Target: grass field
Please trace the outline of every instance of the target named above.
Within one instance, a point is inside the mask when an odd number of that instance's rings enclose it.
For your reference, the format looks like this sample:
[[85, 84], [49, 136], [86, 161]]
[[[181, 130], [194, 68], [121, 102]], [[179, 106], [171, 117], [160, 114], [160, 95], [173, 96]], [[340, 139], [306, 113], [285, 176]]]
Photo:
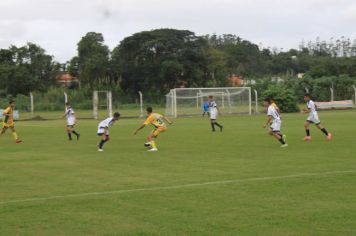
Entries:
[[304, 134], [303, 125], [306, 115], [298, 114], [283, 114], [283, 131], [288, 137], [289, 148], [281, 149], [276, 141], [267, 135], [262, 126], [266, 120], [264, 116], [221, 117], [220, 121], [225, 127], [224, 132], [211, 133], [207, 118], [180, 118], [158, 139], [159, 153], [148, 153], [142, 145], [151, 128], [146, 128], [137, 137], [131, 134], [142, 121], [137, 119], [120, 120], [111, 130], [111, 141], [105, 145], [105, 152], [99, 154], [96, 149], [97, 138], [96, 133], [97, 120], [80, 120], [77, 128], [82, 134], [82, 140], [69, 142], [65, 136], [65, 120], [17, 122], [17, 130], [24, 142], [20, 145], [15, 145], [9, 132], [0, 138], [0, 235], [239, 235], [356, 235], [356, 118], [356, 111], [332, 111], [320, 113], [321, 120], [334, 135], [333, 142], [327, 142], [321, 133], [312, 127], [313, 142], [307, 143], [302, 141]]

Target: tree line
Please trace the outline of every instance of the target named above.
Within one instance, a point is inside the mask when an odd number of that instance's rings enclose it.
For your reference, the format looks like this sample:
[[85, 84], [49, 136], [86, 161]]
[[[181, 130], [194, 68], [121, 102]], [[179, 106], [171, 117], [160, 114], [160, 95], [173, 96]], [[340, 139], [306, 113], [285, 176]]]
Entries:
[[[324, 79], [329, 83], [334, 81], [329, 78], [346, 78], [348, 82], [354, 83], [356, 79], [356, 41], [344, 37], [327, 41], [323, 41], [318, 38], [312, 42], [302, 42], [298, 48], [286, 51], [276, 48], [267, 48], [234, 35], [210, 35], [198, 36], [187, 30], [165, 29], [159, 29], [137, 33], [124, 39], [112, 51], [105, 43], [102, 33], [88, 32], [77, 44], [77, 55], [65, 63], [56, 62], [43, 48], [33, 43], [28, 43], [21, 47], [12, 46], [5, 49], [0, 49], [0, 94], [12, 95], [27, 94], [32, 91], [45, 92], [58, 85], [55, 80], [60, 73], [69, 73], [79, 81], [82, 89], [110, 88], [119, 91], [126, 96], [136, 96], [138, 91], [143, 91], [147, 94], [160, 95], [167, 93], [171, 88], [183, 86], [189, 87], [231, 86], [230, 76], [237, 75], [258, 85], [275, 78], [293, 78], [297, 80], [296, 75], [303, 74], [305, 83], [314, 83]], [[72, 89], [79, 89], [75, 85]]]

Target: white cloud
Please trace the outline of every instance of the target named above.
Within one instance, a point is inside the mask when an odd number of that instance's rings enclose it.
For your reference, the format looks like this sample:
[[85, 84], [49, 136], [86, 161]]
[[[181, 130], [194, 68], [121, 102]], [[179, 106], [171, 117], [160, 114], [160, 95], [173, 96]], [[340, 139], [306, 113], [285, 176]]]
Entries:
[[0, 2], [0, 48], [7, 47], [11, 44], [20, 45], [30, 41], [40, 44], [51, 54], [55, 55], [58, 60], [63, 61], [70, 59], [75, 53], [77, 43], [84, 34], [89, 31], [95, 31], [103, 33], [107, 44], [112, 48], [118, 44], [123, 38], [139, 31], [165, 27], [191, 30], [198, 34], [227, 33], [236, 34], [255, 43], [262, 43], [267, 46], [278, 46], [284, 48], [297, 47], [302, 39], [311, 40], [318, 36], [327, 39], [344, 35], [348, 37], [355, 37], [354, 26], [356, 22], [356, 6], [353, 0], [238, 0], [82, 0], [12, 0]]

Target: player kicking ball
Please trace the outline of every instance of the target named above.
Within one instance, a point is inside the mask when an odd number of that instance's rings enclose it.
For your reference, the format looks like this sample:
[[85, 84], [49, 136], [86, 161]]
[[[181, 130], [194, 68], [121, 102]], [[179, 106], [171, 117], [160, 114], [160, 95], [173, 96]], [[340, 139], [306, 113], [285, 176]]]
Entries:
[[317, 107], [314, 102], [315, 101], [312, 101], [310, 96], [311, 95], [307, 94], [304, 96], [304, 100], [307, 104], [307, 108], [303, 110], [305, 113], [309, 113], [309, 115], [307, 119], [304, 124], [306, 135], [304, 138], [304, 141], [311, 141], [310, 128], [309, 130], [310, 124], [315, 124], [318, 129], [322, 131], [326, 136], [326, 139], [329, 141], [333, 140], [332, 139], [332, 134], [330, 133], [322, 126], [318, 116]]
[[101, 137], [101, 139], [98, 144], [98, 150], [99, 152], [103, 152], [104, 151], [103, 148], [104, 144], [109, 141], [109, 127], [113, 125], [120, 117], [120, 113], [116, 112], [115, 112], [113, 117], [110, 117], [104, 120], [99, 123], [98, 128], [97, 135]]
[[153, 152], [158, 151], [156, 143], [154, 139], [158, 137], [161, 133], [166, 131], [167, 129], [166, 125], [164, 121], [167, 121], [170, 125], [173, 123], [169, 119], [164, 116], [157, 113], [153, 113], [153, 110], [151, 106], [146, 109], [148, 117], [144, 123], [134, 132], [134, 136], [135, 135], [142, 129], [146, 126], [150, 124], [154, 126], [154, 130], [151, 132], [147, 138], [148, 143], [144, 143], [145, 147], [149, 148], [148, 152], [149, 151]]
[[71, 142], [72, 138], [72, 132], [75, 136], [76, 135], [77, 140], [79, 140], [80, 136], [80, 134], [75, 131], [74, 128], [74, 127], [76, 123], [76, 116], [74, 111], [69, 102], [67, 102], [66, 105], [66, 110], [63, 116], [64, 117], [66, 117], [67, 121], [67, 132], [68, 138]]
[[212, 132], [215, 132], [215, 126], [217, 126], [219, 127], [221, 132], [223, 131], [223, 126], [216, 121], [219, 113], [220, 113], [219, 109], [217, 105], [217, 104], [214, 99], [213, 96], [209, 96], [208, 99], [210, 111], [210, 118], [212, 130]]
[[287, 137], [281, 133], [281, 125], [282, 123], [279, 112], [276, 109], [272, 104], [272, 100], [270, 98], [266, 98], [265, 100], [264, 98], [264, 105], [267, 109], [267, 118], [266, 124], [262, 127], [265, 128], [269, 125], [270, 125], [269, 135], [273, 136], [281, 143], [281, 147], [284, 148], [288, 146], [285, 139]]
[[16, 104], [14, 100], [10, 100], [9, 105], [3, 112], [4, 119], [3, 120], [2, 128], [0, 134], [1, 135], [3, 135], [9, 127], [11, 129], [13, 137], [14, 137], [16, 143], [18, 144], [22, 142], [18, 137], [18, 136], [15, 129], [14, 122], [14, 116], [13, 118], [14, 110]]

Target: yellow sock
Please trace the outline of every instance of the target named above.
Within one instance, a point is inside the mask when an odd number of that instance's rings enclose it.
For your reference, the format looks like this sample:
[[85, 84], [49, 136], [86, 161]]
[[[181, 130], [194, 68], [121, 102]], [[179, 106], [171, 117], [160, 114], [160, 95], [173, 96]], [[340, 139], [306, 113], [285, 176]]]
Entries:
[[156, 150], [157, 146], [155, 141], [151, 141], [151, 145], [153, 149], [154, 147]]
[[12, 134], [15, 140], [19, 139], [18, 138], [18, 136], [16, 132], [13, 132]]

